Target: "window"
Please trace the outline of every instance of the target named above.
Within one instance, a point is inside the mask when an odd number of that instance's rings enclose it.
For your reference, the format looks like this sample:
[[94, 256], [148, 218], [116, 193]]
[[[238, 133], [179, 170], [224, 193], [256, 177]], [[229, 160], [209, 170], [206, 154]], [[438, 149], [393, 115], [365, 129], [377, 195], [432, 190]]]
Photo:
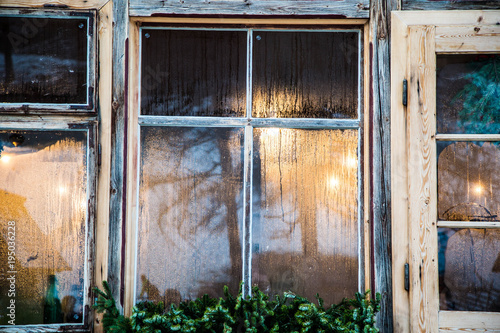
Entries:
[[2, 227], [0, 241], [1, 278], [0, 283], [0, 305], [3, 309], [0, 318], [0, 325], [6, 327], [16, 326], [16, 332], [31, 331], [36, 324], [36, 331], [59, 330], [77, 331], [88, 330], [92, 319], [88, 312], [91, 296], [89, 292], [92, 284], [93, 243], [97, 163], [97, 117], [94, 112], [95, 40], [93, 35], [95, 12], [30, 11], [2, 10], [0, 14], [0, 144], [0, 221]]
[[95, 64], [95, 59], [93, 36], [94, 15], [90, 13], [60, 13], [56, 12], [46, 13], [35, 12], [31, 15], [20, 14], [16, 11], [3, 11], [1, 16], [0, 55], [0, 111], [9, 112], [22, 112], [53, 111], [88, 112], [94, 110]]
[[145, 25], [131, 32], [131, 42], [141, 46], [132, 52], [131, 68], [139, 68], [140, 72], [131, 71], [132, 83], [137, 76], [137, 98], [132, 97], [130, 177], [138, 184], [129, 190], [137, 200], [137, 209], [129, 209], [129, 217], [133, 227], [129, 259], [135, 270], [131, 296], [132, 302], [147, 300], [174, 302], [197, 297], [205, 293], [221, 297], [223, 285], [228, 285], [233, 293], [237, 293], [240, 281], [244, 281], [244, 292], [248, 293], [250, 285], [255, 285], [272, 294], [290, 290], [312, 299], [317, 292], [329, 305], [364, 289], [362, 188], [363, 184], [360, 163], [362, 156], [362, 30], [358, 28], [340, 29], [197, 26], [149, 26]]
[[[499, 237], [498, 167], [500, 155], [499, 107], [498, 54], [499, 50], [498, 37], [500, 30], [496, 27], [498, 12], [461, 11], [424, 13], [408, 12], [393, 12], [392, 88], [392, 114], [393, 146], [393, 222], [395, 304], [399, 304], [394, 317], [402, 331], [424, 331], [428, 332], [466, 330], [497, 331], [500, 327], [500, 276], [498, 266], [500, 256]], [[402, 102], [404, 78], [408, 83], [407, 107]], [[403, 268], [406, 263], [408, 268], [405, 286]]]

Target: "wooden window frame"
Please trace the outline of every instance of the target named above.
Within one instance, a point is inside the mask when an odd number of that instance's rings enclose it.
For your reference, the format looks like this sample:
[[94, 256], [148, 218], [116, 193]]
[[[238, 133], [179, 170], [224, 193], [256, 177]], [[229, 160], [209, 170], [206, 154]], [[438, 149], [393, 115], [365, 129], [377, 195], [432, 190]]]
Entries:
[[[500, 329], [500, 313], [453, 311], [439, 311], [439, 297], [437, 247], [437, 170], [436, 139], [455, 140], [500, 140], [500, 135], [464, 135], [436, 134], [436, 54], [500, 53], [500, 27], [498, 23], [500, 11], [392, 11], [391, 88], [391, 152], [393, 276], [394, 332], [448, 332], [462, 330], [481, 332]], [[407, 106], [403, 105], [403, 82], [407, 79]], [[409, 273], [405, 282], [405, 272], [409, 267]]]
[[13, 114], [45, 114], [49, 113], [56, 114], [96, 114], [96, 104], [97, 96], [96, 92], [97, 82], [97, 61], [96, 14], [96, 10], [51, 10], [1, 9], [0, 14], [3, 15], [13, 17], [56, 19], [86, 18], [88, 23], [87, 32], [87, 52], [88, 56], [87, 63], [87, 91], [86, 93], [87, 99], [86, 103], [46, 103], [16, 102], [8, 103], [0, 102], [0, 113]]
[[108, 279], [108, 258], [110, 207], [111, 159], [112, 149], [112, 96], [113, 92], [112, 77], [113, 55], [112, 49], [113, 33], [113, 2], [109, 0], [37, 0], [30, 1], [20, 0], [4, 0], [0, 6], [0, 13], [29, 13], [33, 15], [45, 15], [48, 11], [63, 15], [70, 12], [77, 13], [91, 13], [93, 20], [92, 64], [90, 70], [94, 79], [93, 105], [92, 109], [70, 110], [59, 106], [53, 109], [30, 109], [29, 114], [13, 108], [7, 112], [0, 110], [0, 122], [2, 129], [42, 130], [68, 130], [87, 127], [89, 135], [89, 178], [89, 210], [87, 235], [86, 274], [85, 288], [86, 296], [84, 305], [85, 317], [84, 325], [53, 324], [49, 325], [44, 324], [24, 326], [2, 327], [2, 331], [29, 332], [51, 332], [61, 330], [69, 332], [102, 332], [101, 316], [96, 316], [92, 308], [94, 301], [93, 287], [102, 287], [101, 281]]
[[[127, 192], [125, 281], [124, 310], [125, 315], [130, 315], [134, 304], [136, 278], [135, 274], [136, 260], [138, 202], [139, 148], [139, 131], [140, 125], [152, 125], [159, 124], [168, 125], [169, 119], [179, 122], [179, 117], [147, 116], [140, 116], [139, 112], [140, 84], [140, 30], [142, 26], [154, 25], [173, 26], [212, 26], [232, 28], [236, 26], [246, 26], [257, 29], [266, 30], [270, 28], [301, 30], [301, 27], [315, 27], [311, 30], [337, 30], [344, 31], [354, 26], [360, 30], [362, 51], [360, 49], [362, 60], [360, 68], [359, 114], [357, 120], [343, 120], [337, 121], [351, 128], [356, 121], [360, 139], [359, 143], [360, 169], [363, 179], [359, 183], [359, 193], [367, 193], [368, 175], [368, 163], [364, 163], [363, 156], [367, 156], [368, 150], [367, 139], [363, 132], [368, 134], [368, 117], [362, 116], [368, 113], [368, 69], [367, 62], [369, 49], [368, 44], [368, 21], [364, 19], [249, 19], [227, 18], [193, 18], [171, 17], [131, 17], [129, 22], [128, 103], [129, 116], [128, 121]], [[370, 257], [369, 232], [367, 225], [369, 200], [367, 195], [362, 195], [361, 209], [359, 218], [360, 228], [360, 242], [363, 252], [360, 257], [361, 277], [369, 277], [369, 264], [363, 261], [364, 257], [367, 262]], [[301, 119], [273, 119], [274, 123], [293, 128], [319, 127], [323, 119], [314, 119], [311, 126], [301, 125]], [[220, 120], [221, 124], [228, 126], [242, 126], [247, 118], [230, 118]], [[368, 278], [361, 278], [360, 283], [360, 289], [365, 290], [370, 289], [370, 282]], [[263, 127], [276, 126], [265, 119], [252, 119]], [[332, 119], [326, 119], [330, 126], [336, 120]], [[196, 124], [203, 127], [203, 122], [198, 119]], [[187, 120], [186, 125], [191, 126], [195, 125]], [[210, 122], [210, 117], [205, 118]]]

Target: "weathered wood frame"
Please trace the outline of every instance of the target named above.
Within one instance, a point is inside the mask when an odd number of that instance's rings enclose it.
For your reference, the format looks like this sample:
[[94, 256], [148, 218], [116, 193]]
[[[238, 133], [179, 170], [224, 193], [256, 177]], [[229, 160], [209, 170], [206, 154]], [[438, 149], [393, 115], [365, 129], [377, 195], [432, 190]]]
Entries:
[[[363, 37], [361, 43], [363, 60], [360, 70], [361, 79], [360, 94], [360, 111], [359, 120], [310, 120], [307, 124], [299, 119], [274, 119], [270, 121], [265, 119], [251, 119], [261, 127], [274, 126], [283, 126], [297, 128], [316, 128], [320, 127], [337, 128], [348, 128], [357, 127], [361, 138], [359, 150], [362, 181], [359, 189], [362, 194], [367, 189], [368, 177], [366, 162], [367, 140], [364, 134], [368, 125], [368, 117], [364, 117], [368, 109], [368, 71], [367, 60], [368, 52], [366, 47], [368, 26], [367, 21], [363, 19], [343, 20], [326, 19], [322, 20], [296, 19], [246, 19], [198, 18], [134, 17], [130, 19], [129, 40], [129, 60], [128, 101], [129, 111], [128, 126], [127, 209], [126, 268], [124, 314], [130, 314], [134, 301], [136, 250], [136, 228], [138, 208], [137, 195], [138, 191], [139, 159], [139, 125], [167, 125], [174, 122], [184, 121], [187, 126], [203, 126], [207, 119], [192, 117], [181, 119], [177, 117], [158, 117], [152, 116], [140, 117], [139, 112], [139, 102], [140, 82], [139, 78], [140, 58], [140, 28], [143, 24], [156, 23], [165, 25], [182, 23], [186, 24], [207, 25], [249, 25], [256, 28], [273, 26], [277, 28], [285, 28], [292, 25], [296, 30], [298, 26], [313, 26], [317, 29], [332, 29], [343, 30], [342, 25], [357, 25]], [[360, 242], [364, 244], [363, 252], [359, 259], [369, 258], [369, 246], [370, 232], [367, 222], [369, 218], [366, 212], [369, 201], [366, 195], [361, 195], [363, 209], [359, 217], [363, 225], [360, 230]], [[228, 118], [218, 120], [219, 125], [234, 126], [245, 126], [247, 118]], [[369, 276], [369, 263], [361, 262], [362, 271], [361, 276]], [[369, 278], [362, 278], [363, 285], [361, 289], [370, 289]], [[213, 126], [214, 120], [207, 121]]]
[[28, 102], [16, 103], [0, 103], [0, 113], [15, 114], [61, 114], [65, 113], [69, 115], [80, 114], [91, 114], [96, 112], [97, 65], [97, 61], [96, 14], [94, 10], [77, 11], [73, 10], [43, 9], [0, 9], [0, 14], [13, 17], [58, 19], [65, 18], [69, 19], [78, 18], [82, 18], [87, 19], [88, 24], [87, 31], [87, 94], [87, 99], [86, 103], [64, 103], [32, 103]]
[[85, 278], [84, 289], [84, 320], [83, 324], [52, 324], [4, 326], [0, 326], [1, 332], [14, 332], [18, 333], [27, 332], [52, 332], [56, 330], [63, 330], [73, 332], [88, 332], [92, 326], [93, 316], [93, 312], [90, 306], [93, 302], [93, 294], [92, 290], [93, 284], [94, 267], [93, 263], [95, 249], [93, 245], [95, 241], [95, 227], [97, 171], [96, 173], [98, 155], [97, 151], [97, 122], [93, 118], [75, 119], [69, 120], [68, 118], [60, 117], [38, 117], [38, 119], [31, 119], [27, 121], [16, 117], [0, 117], [0, 130], [66, 131], [70, 132], [73, 131], [86, 132], [87, 136], [87, 214], [85, 238], [85, 243], [84, 274]]
[[[436, 136], [436, 53], [456, 54], [500, 52], [500, 29], [499, 24], [500, 11], [449, 11], [401, 12], [392, 12], [391, 88], [392, 196], [392, 219], [394, 318], [394, 332], [448, 332], [462, 330], [482, 332], [500, 328], [500, 314], [472, 312], [439, 311], [437, 255], [437, 191]], [[407, 108], [403, 104], [403, 79], [408, 81]], [[405, 290], [404, 266], [409, 263], [409, 291]], [[491, 140], [490, 136], [472, 136], [460, 135], [461, 139]], [[440, 134], [438, 139], [457, 139], [456, 135]]]
[[[94, 106], [92, 112], [86, 110], [82, 112], [55, 110], [48, 112], [41, 111], [32, 115], [14, 112], [0, 113], [0, 122], [3, 128], [44, 129], [68, 129], [74, 126], [90, 126], [89, 133], [89, 151], [89, 215], [87, 268], [87, 277], [85, 287], [86, 296], [85, 305], [86, 320], [85, 325], [73, 326], [69, 325], [39, 325], [26, 327], [26, 330], [40, 332], [53, 331], [60, 328], [66, 331], [79, 332], [102, 332], [102, 326], [99, 315], [95, 316], [91, 306], [94, 300], [92, 287], [97, 286], [102, 288], [101, 281], [108, 279], [108, 254], [110, 218], [110, 204], [112, 191], [111, 182], [111, 163], [112, 149], [116, 149], [116, 145], [112, 145], [113, 121], [118, 122], [117, 117], [112, 117], [113, 69], [113, 55], [111, 51], [113, 38], [113, 2], [108, 0], [91, 1], [67, 0], [45, 0], [41, 1], [33, 0], [20, 1], [16, 0], [6, 0], [1, 3], [0, 10], [4, 11], [24, 13], [27, 8], [29, 13], [40, 13], [44, 14], [48, 11], [63, 15], [68, 12], [93, 12], [93, 26], [92, 53], [94, 58], [91, 70], [95, 81], [94, 90]], [[14, 332], [20, 332], [21, 328], [15, 327]], [[41, 8], [38, 12], [33, 8]], [[118, 133], [118, 137], [123, 135]]]

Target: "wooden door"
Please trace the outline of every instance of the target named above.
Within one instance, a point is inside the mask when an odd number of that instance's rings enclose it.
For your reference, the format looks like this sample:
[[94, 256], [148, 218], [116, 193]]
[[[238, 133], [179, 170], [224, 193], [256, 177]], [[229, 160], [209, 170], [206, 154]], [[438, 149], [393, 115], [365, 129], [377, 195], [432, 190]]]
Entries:
[[498, 218], [500, 186], [500, 69], [500, 11], [400, 11], [392, 13], [391, 87], [392, 187], [394, 318], [396, 332], [442, 332], [461, 331], [484, 332], [500, 331], [500, 289], [500, 274], [495, 271], [500, 264], [500, 223]]

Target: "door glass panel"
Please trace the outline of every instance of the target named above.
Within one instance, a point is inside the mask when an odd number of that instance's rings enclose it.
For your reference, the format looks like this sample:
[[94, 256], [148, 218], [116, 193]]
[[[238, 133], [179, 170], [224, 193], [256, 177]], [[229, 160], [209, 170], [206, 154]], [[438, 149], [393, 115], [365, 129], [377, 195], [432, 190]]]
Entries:
[[62, 104], [87, 104], [88, 72], [87, 66], [88, 54], [88, 20], [84, 18], [63, 19], [59, 18], [9, 17], [0, 17], [0, 103], [39, 103]]
[[440, 310], [500, 312], [500, 229], [460, 229], [438, 228], [439, 250], [439, 260]]
[[439, 220], [454, 221], [499, 221], [500, 207], [500, 143], [492, 142], [442, 142], [437, 143], [438, 161], [438, 216]]
[[286, 118], [357, 118], [358, 106], [358, 71], [359, 61], [358, 32], [293, 32], [253, 31], [253, 107], [252, 116], [257, 117]]
[[242, 276], [241, 241], [243, 170], [243, 128], [234, 128], [141, 127], [141, 167], [139, 195], [139, 208], [136, 301], [163, 301], [167, 304], [195, 298], [207, 294], [216, 297], [222, 296], [223, 286], [228, 285], [233, 295], [237, 293]]
[[326, 305], [341, 301], [345, 297], [351, 297], [358, 289], [358, 161], [357, 154], [358, 130], [309, 130], [269, 128], [254, 130], [253, 209], [253, 258], [252, 269], [253, 283], [272, 295], [290, 290], [313, 301], [317, 292], [324, 299]]
[[[0, 284], [0, 304], [3, 314], [14, 299], [15, 306], [15, 324], [83, 323], [85, 246], [87, 213], [87, 131], [9, 131], [1, 130], [0, 135], [0, 221], [2, 237], [0, 237], [0, 261], [2, 265]], [[0, 316], [0, 325], [7, 325], [12, 318]]]
[[187, 116], [212, 116], [241, 117], [245, 115], [246, 103], [246, 31], [163, 30], [144, 29], [142, 33], [141, 86], [141, 115]]
[[500, 133], [500, 55], [437, 55], [437, 98], [436, 102], [437, 112], [437, 133], [443, 133], [496, 134]]

